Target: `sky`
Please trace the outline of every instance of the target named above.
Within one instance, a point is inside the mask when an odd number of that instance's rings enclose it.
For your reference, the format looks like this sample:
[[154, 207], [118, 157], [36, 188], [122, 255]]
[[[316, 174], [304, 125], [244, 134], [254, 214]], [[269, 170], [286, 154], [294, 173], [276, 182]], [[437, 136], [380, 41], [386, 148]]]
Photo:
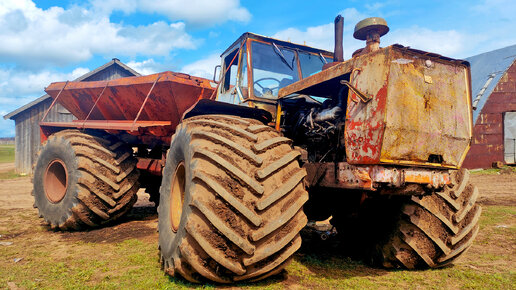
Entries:
[[[55, 81], [72, 80], [108, 62], [113, 58], [117, 58], [141, 74], [150, 74], [168, 70], [212, 78], [214, 65], [220, 64], [220, 54], [244, 32], [251, 32], [333, 51], [333, 19], [340, 13], [344, 18], [344, 58], [349, 59], [353, 51], [364, 46], [364, 42], [352, 38], [355, 23], [367, 17], [377, 16], [386, 19], [391, 31], [382, 38], [382, 47], [395, 43], [456, 58], [465, 58], [496, 49], [516, 44], [516, 0], [473, 0], [465, 1], [445, 0], [423, 1], [406, 0], [368, 1], [361, 0], [337, 1], [237, 0], [170, 0], [166, 1], [122, 0], [62, 0], [58, 1], [0, 0], [0, 117], [45, 94], [43, 88]], [[0, 118], [0, 137], [14, 137], [14, 121]]]

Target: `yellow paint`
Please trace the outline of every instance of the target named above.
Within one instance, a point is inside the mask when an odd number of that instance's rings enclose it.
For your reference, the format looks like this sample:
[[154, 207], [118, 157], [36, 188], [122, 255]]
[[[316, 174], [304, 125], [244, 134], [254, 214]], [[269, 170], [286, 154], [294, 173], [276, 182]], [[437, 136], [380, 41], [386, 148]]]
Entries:
[[[394, 59], [402, 58], [413, 60], [405, 63], [395, 62], [388, 59], [386, 65], [390, 66], [388, 81], [387, 98], [385, 116], [385, 127], [380, 158], [381, 162], [405, 165], [415, 165], [450, 168], [458, 168], [462, 162], [468, 149], [471, 138], [471, 110], [469, 88], [467, 77], [468, 70], [462, 65], [439, 60], [433, 60], [434, 65], [430, 69], [424, 65], [425, 57], [416, 56], [397, 51], [392, 51], [390, 57]], [[443, 164], [427, 162], [430, 154], [443, 156]]]
[[278, 104], [277, 106], [276, 119], [276, 123], [275, 128], [279, 133], [281, 130], [280, 124], [282, 111], [280, 104]]
[[393, 160], [380, 158], [380, 163], [385, 164], [407, 165], [411, 166], [415, 166], [436, 167], [441, 167], [446, 168], [455, 169], [459, 168], [457, 166], [449, 165], [444, 165], [439, 163], [423, 162], [418, 161], [402, 160]]

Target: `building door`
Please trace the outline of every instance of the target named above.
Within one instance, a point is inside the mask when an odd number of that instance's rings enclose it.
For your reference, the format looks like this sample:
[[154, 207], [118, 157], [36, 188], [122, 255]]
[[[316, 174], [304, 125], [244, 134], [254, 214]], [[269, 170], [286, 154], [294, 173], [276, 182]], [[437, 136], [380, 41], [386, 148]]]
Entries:
[[504, 115], [504, 155], [505, 163], [510, 164], [516, 164], [516, 112], [506, 112]]

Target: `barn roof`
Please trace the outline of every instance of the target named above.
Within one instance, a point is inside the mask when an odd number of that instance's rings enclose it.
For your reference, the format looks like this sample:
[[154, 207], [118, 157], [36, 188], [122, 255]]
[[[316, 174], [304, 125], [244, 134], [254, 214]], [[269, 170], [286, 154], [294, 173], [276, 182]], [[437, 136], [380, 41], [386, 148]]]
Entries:
[[[78, 82], [83, 81], [88, 81], [89, 78], [91, 78], [100, 72], [114, 65], [118, 65], [130, 75], [136, 76], [140, 76], [140, 74], [116, 58], [113, 58], [112, 60], [105, 64], [81, 76], [74, 80], [74, 81]], [[4, 116], [4, 119], [11, 119], [20, 113], [50, 98], [51, 98], [47, 93], [37, 99], [9, 113]]]
[[466, 59], [471, 65], [471, 76], [473, 105], [477, 107], [473, 112], [473, 121], [475, 123], [487, 100], [502, 77], [509, 68], [514, 62], [516, 58], [516, 45], [506, 47], [467, 58]]

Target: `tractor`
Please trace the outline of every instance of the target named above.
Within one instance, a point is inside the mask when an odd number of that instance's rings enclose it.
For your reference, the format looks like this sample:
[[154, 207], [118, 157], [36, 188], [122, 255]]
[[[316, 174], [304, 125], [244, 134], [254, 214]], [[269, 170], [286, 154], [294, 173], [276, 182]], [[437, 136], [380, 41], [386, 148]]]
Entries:
[[335, 18], [335, 52], [331, 52], [245, 32], [222, 55], [213, 80], [172, 72], [104, 81], [51, 83], [44, 91], [75, 115], [77, 120], [65, 122], [40, 121], [42, 143], [33, 176], [35, 205], [40, 215], [55, 230], [77, 230], [109, 224], [129, 211], [137, 199], [137, 191], [143, 187], [158, 207], [159, 252], [161, 267], [168, 274], [196, 282], [228, 283], [260, 280], [282, 271], [302, 244], [301, 231], [313, 221], [329, 220], [335, 233], [362, 246], [370, 261], [388, 268], [436, 268], [450, 264], [471, 246], [479, 229], [480, 206], [476, 202], [479, 192], [469, 181], [469, 172], [460, 168], [472, 140], [471, 88], [469, 63], [396, 44], [380, 48], [380, 37], [390, 31], [384, 19], [375, 17], [362, 20], [356, 25], [353, 36], [366, 42], [366, 46], [354, 52], [351, 59], [343, 60], [343, 17]]

